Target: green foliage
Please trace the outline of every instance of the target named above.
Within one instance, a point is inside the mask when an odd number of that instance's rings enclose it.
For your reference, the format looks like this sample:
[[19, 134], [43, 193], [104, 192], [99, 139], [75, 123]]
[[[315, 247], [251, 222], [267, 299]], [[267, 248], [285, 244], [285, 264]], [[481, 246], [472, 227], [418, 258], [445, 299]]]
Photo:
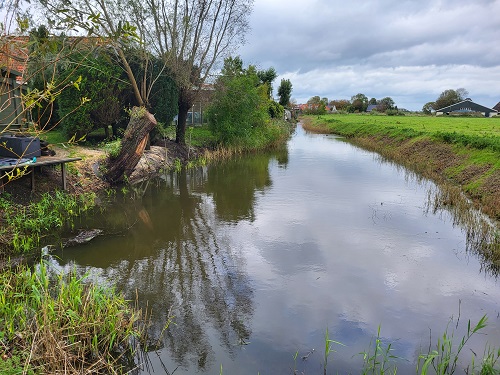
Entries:
[[291, 95], [292, 91], [292, 84], [290, 80], [288, 79], [282, 79], [280, 85], [278, 89], [279, 103], [280, 104], [284, 107], [288, 107], [290, 104]]
[[429, 115], [431, 114], [435, 107], [435, 102], [428, 102], [423, 106], [422, 111], [424, 114]]
[[459, 144], [463, 146], [474, 148], [479, 150], [488, 148], [496, 152], [500, 152], [500, 138], [498, 137], [485, 136], [475, 135], [469, 135], [461, 133], [455, 131], [451, 132], [445, 132], [439, 131], [433, 135], [435, 139], [448, 143], [453, 144]]
[[107, 154], [112, 158], [117, 158], [119, 154], [121, 149], [121, 141], [119, 140], [115, 140], [113, 141], [104, 143], [101, 148], [108, 153]]
[[434, 103], [434, 110], [436, 110], [458, 103], [463, 100], [465, 100], [468, 94], [467, 90], [463, 89], [464, 88], [460, 88], [456, 90], [450, 89], [443, 91]]
[[345, 345], [337, 341], [333, 340], [329, 338], [329, 334], [328, 327], [325, 332], [325, 336], [324, 355], [323, 369], [324, 375], [327, 375], [328, 360], [331, 354], [336, 351], [333, 348], [333, 344], [344, 346], [346, 346]]
[[389, 109], [385, 111], [385, 112], [387, 116], [405, 116], [405, 113], [396, 109]]
[[266, 86], [267, 92], [267, 97], [272, 100], [272, 85], [277, 76], [277, 73], [273, 66], [269, 68], [270, 69], [259, 71], [258, 70], [257, 75], [264, 86]]
[[349, 107], [348, 111], [351, 112], [365, 112], [368, 106], [369, 101], [366, 95], [362, 94], [363, 93], [359, 93], [351, 97], [351, 104]]
[[266, 125], [269, 121], [267, 91], [267, 86], [259, 84], [259, 79], [254, 69], [250, 69], [233, 76], [223, 76], [219, 79], [216, 91], [213, 98], [212, 103], [207, 112], [208, 122], [211, 130], [220, 142], [227, 145], [238, 143], [246, 138], [251, 137], [253, 132], [257, 129]]
[[381, 327], [379, 325], [376, 339], [371, 342], [368, 351], [360, 353], [363, 357], [364, 364], [362, 372], [363, 375], [374, 374], [378, 374], [382, 375], [387, 374], [397, 374], [397, 368], [395, 361], [398, 357], [392, 354], [393, 350], [391, 343], [385, 345], [381, 339], [380, 334]]
[[7, 357], [14, 354], [8, 362], [0, 361], [1, 374], [14, 374], [17, 369], [22, 368], [22, 373], [60, 373], [71, 368], [83, 370], [87, 367], [96, 373], [120, 372], [120, 356], [113, 355], [133, 348], [130, 340], [134, 337], [139, 337], [140, 333], [135, 325], [139, 318], [139, 314], [128, 307], [128, 303], [112, 289], [85, 282], [86, 276], [82, 277], [73, 272], [66, 275], [53, 273], [43, 261], [32, 269], [22, 266], [15, 270], [7, 269], [0, 273], [0, 356]]
[[66, 224], [71, 224], [73, 218], [93, 207], [94, 205], [95, 194], [91, 193], [74, 196], [58, 191], [52, 194], [47, 193], [43, 195], [40, 201], [31, 203], [27, 205], [12, 205], [5, 197], [0, 197], [0, 207], [3, 211], [3, 221], [7, 224], [0, 229], [0, 235], [4, 235], [10, 237], [14, 252], [26, 252], [31, 250], [38, 245], [41, 237], [57, 228], [61, 228]]
[[468, 321], [467, 332], [460, 341], [456, 349], [454, 349], [454, 332], [448, 333], [448, 329], [446, 329], [441, 338], [439, 338], [435, 349], [426, 354], [419, 356], [419, 362], [417, 366], [417, 373], [420, 369], [422, 375], [426, 375], [431, 367], [434, 371], [433, 372], [437, 375], [443, 375], [452, 374], [455, 372], [460, 354], [471, 337], [486, 327], [487, 319], [485, 314], [474, 327], [471, 327], [471, 320]]
[[280, 104], [274, 101], [269, 101], [269, 109], [268, 109], [270, 117], [273, 118], [280, 119], [284, 118], [284, 107]]
[[137, 81], [140, 83], [144, 76], [146, 80], [145, 84], [150, 90], [148, 97], [150, 112], [154, 114], [155, 118], [158, 122], [167, 126], [171, 124], [174, 117], [178, 112], [178, 103], [179, 89], [174, 80], [170, 71], [159, 58], [150, 55], [146, 61], [138, 50], [128, 50], [129, 62], [133, 71]]
[[[58, 99], [59, 113], [64, 131], [68, 135], [76, 134], [80, 137], [99, 127], [106, 127], [115, 123], [121, 118], [125, 104], [126, 91], [129, 86], [119, 79], [123, 73], [122, 69], [116, 64], [112, 62], [109, 56], [103, 52], [96, 56], [90, 55], [90, 51], [76, 51], [71, 56], [71, 61], [61, 70], [60, 80], [75, 80], [75, 77], [81, 77], [78, 85], [62, 92]], [[80, 106], [83, 97], [86, 103]]]

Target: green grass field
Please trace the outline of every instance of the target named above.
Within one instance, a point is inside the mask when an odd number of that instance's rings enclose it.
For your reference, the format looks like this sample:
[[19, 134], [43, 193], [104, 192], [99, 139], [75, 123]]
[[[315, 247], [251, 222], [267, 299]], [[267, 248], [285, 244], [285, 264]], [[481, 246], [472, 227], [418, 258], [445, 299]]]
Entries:
[[351, 114], [349, 115], [336, 115], [308, 116], [314, 125], [322, 127], [328, 132], [336, 133], [348, 137], [357, 136], [384, 135], [402, 140], [414, 138], [426, 137], [446, 143], [459, 145], [480, 150], [487, 149], [494, 152], [500, 152], [500, 118], [482, 118], [417, 116], [376, 116]]
[[416, 132], [428, 135], [435, 134], [441, 132], [457, 132], [466, 135], [475, 136], [500, 137], [500, 117], [496, 118], [477, 118], [438, 116], [386, 116], [354, 115], [327, 115], [319, 117], [329, 122], [332, 121], [350, 124], [366, 125], [374, 128], [374, 130], [387, 129], [410, 129]]

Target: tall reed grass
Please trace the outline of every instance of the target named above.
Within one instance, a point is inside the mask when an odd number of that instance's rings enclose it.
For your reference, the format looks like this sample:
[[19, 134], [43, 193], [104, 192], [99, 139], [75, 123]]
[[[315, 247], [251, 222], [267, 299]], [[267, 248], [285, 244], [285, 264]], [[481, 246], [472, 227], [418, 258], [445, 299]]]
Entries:
[[94, 207], [96, 195], [93, 193], [87, 193], [75, 196], [56, 190], [53, 194], [47, 193], [43, 194], [40, 200], [26, 205], [16, 204], [12, 203], [7, 197], [0, 196], [0, 236], [5, 249], [9, 243], [11, 248], [4, 251], [7, 252], [12, 251], [15, 253], [27, 252], [40, 245], [41, 238], [52, 232], [54, 229], [61, 228], [65, 225], [72, 226], [74, 218]]
[[0, 275], [0, 363], [0, 373], [47, 374], [117, 374], [125, 371], [127, 360], [137, 348], [133, 343], [142, 334], [138, 324], [142, 313], [129, 307], [129, 303], [112, 289], [86, 282], [86, 277], [78, 277], [74, 271], [66, 275], [52, 273], [46, 263], [42, 262], [32, 269], [24, 266], [14, 270], [4, 270]]

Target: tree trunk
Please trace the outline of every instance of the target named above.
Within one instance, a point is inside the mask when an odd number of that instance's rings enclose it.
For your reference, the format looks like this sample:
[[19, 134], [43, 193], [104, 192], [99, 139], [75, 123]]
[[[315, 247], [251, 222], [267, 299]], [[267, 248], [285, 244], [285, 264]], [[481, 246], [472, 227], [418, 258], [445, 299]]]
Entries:
[[130, 120], [121, 143], [121, 149], [118, 156], [108, 160], [108, 169], [105, 175], [106, 180], [113, 184], [122, 182], [125, 176], [129, 177], [135, 167], [138, 163], [144, 151], [146, 145], [149, 132], [158, 124], [153, 115], [147, 111], [144, 107], [134, 107], [132, 110]]
[[188, 113], [192, 105], [192, 100], [189, 94], [183, 89], [181, 89], [179, 94], [178, 105], [179, 112], [178, 113], [178, 120], [176, 128], [176, 143], [183, 145], [185, 145], [186, 122]]

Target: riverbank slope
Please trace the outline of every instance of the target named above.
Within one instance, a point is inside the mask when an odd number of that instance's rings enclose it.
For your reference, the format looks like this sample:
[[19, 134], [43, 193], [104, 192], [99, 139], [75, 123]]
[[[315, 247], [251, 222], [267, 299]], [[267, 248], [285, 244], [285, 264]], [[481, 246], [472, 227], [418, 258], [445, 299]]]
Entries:
[[[303, 127], [307, 130], [319, 133], [343, 135], [352, 143], [369, 150], [374, 151], [386, 158], [404, 166], [437, 183], [451, 185], [457, 187], [473, 202], [474, 206], [498, 223], [500, 219], [500, 120], [481, 118], [446, 118], [407, 116], [327, 115], [323, 116], [303, 116], [302, 121]], [[453, 204], [451, 195], [448, 204]]]

